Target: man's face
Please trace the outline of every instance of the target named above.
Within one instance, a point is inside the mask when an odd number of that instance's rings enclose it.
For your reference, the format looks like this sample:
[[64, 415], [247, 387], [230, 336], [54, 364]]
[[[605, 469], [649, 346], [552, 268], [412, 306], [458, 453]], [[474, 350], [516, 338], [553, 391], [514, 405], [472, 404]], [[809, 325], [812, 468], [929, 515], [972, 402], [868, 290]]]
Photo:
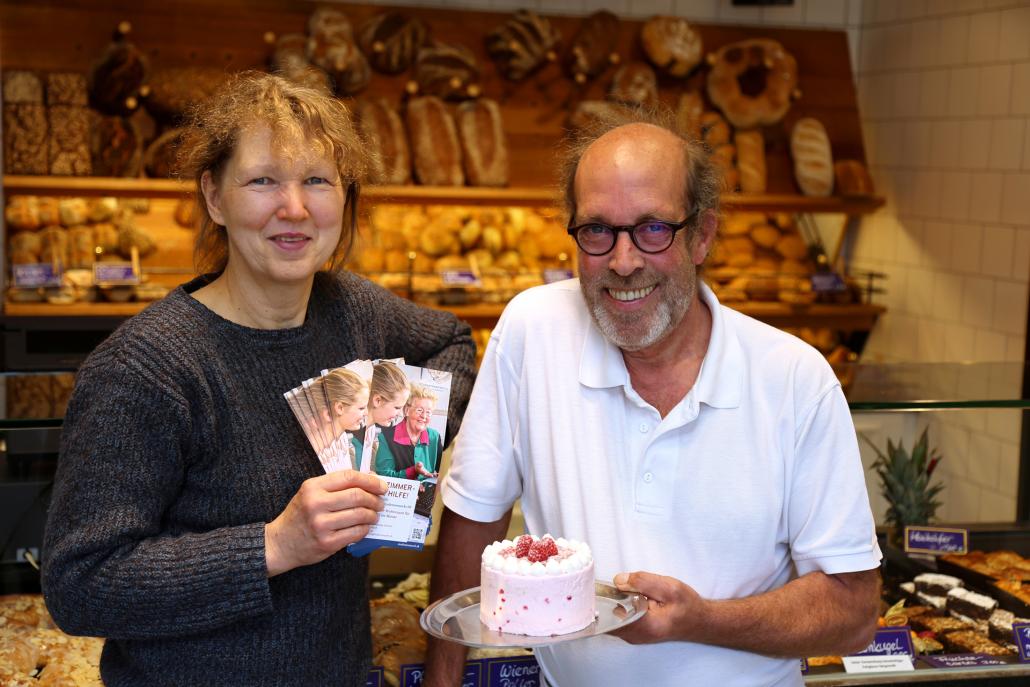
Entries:
[[[682, 320], [696, 297], [697, 281], [696, 266], [703, 262], [705, 249], [694, 236], [689, 226], [677, 234], [672, 245], [662, 253], [648, 254], [638, 250], [627, 233], [620, 233], [612, 251], [602, 256], [591, 256], [580, 251], [580, 280], [583, 293], [592, 317], [606, 338], [623, 350], [634, 351], [648, 348], [664, 339]], [[634, 125], [611, 132], [594, 143], [582, 157], [575, 181], [577, 212], [574, 224], [596, 221], [612, 225], [632, 225], [648, 218], [676, 222], [683, 220], [689, 212], [684, 206], [684, 167], [682, 147], [669, 133], [648, 126]]]

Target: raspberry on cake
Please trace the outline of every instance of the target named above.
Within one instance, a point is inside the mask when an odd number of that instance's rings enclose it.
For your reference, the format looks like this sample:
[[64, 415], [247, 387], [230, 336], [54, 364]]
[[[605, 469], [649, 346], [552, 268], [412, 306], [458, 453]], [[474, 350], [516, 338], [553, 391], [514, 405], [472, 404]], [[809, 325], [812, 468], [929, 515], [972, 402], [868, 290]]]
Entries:
[[488, 545], [482, 554], [480, 600], [480, 620], [491, 630], [507, 633], [541, 636], [571, 633], [588, 626], [595, 618], [594, 566], [589, 546], [585, 543], [545, 535], [539, 538], [524, 534], [514, 542], [507, 540]]

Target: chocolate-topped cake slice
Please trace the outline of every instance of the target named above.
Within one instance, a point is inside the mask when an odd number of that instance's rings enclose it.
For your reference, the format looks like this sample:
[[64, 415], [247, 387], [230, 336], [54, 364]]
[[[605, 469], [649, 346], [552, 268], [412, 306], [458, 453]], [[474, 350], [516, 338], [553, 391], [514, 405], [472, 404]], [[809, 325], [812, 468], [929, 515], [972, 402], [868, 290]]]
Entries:
[[997, 600], [982, 594], [976, 593], [963, 588], [955, 588], [947, 593], [947, 609], [950, 613], [969, 617], [976, 621], [986, 621], [998, 606]]
[[963, 581], [957, 577], [936, 573], [924, 573], [915, 577], [913, 581], [915, 585], [916, 590], [930, 595], [939, 596], [947, 595], [952, 589], [964, 586]]
[[1017, 618], [1013, 612], [1000, 608], [994, 610], [988, 621], [988, 633], [990, 638], [995, 641], [1005, 645], [1011, 644], [1013, 640], [1013, 623], [1030, 623], [1030, 619], [1024, 618]]

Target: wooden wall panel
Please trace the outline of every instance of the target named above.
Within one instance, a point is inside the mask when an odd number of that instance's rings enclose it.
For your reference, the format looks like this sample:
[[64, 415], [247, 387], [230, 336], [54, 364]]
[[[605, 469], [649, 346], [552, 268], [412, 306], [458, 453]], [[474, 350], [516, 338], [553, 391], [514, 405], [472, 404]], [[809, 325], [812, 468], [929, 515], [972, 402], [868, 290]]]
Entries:
[[[42, 71], [67, 70], [84, 71], [102, 53], [115, 26], [124, 19], [133, 23], [132, 40], [148, 54], [153, 68], [191, 64], [221, 66], [228, 70], [263, 67], [270, 50], [262, 38], [267, 31], [281, 33], [303, 31], [314, 3], [285, 0], [111, 0], [103, 3], [86, 0], [40, 0], [30, 3], [0, 0], [0, 69], [26, 68]], [[415, 8], [403, 10], [424, 19], [437, 39], [466, 45], [480, 57], [485, 95], [501, 100], [510, 151], [512, 186], [545, 186], [553, 184], [553, 152], [564, 131], [566, 112], [563, 106], [578, 97], [602, 98], [612, 76], [612, 69], [578, 93], [556, 65], [550, 65], [526, 83], [512, 84], [499, 77], [483, 46], [483, 37], [509, 15], [504, 13]], [[771, 193], [796, 193], [789, 157], [788, 128], [801, 116], [815, 116], [826, 125], [836, 157], [864, 158], [860, 124], [845, 32], [837, 31], [755, 28], [697, 24], [708, 52], [731, 41], [764, 36], [780, 41], [798, 60], [802, 96], [780, 124], [765, 129]], [[376, 74], [364, 95], [385, 97], [400, 104], [407, 77]], [[642, 21], [622, 21], [618, 48], [624, 59], [642, 59], [638, 38]], [[661, 100], [671, 105], [684, 88], [704, 88], [704, 68], [686, 80], [660, 78]], [[333, 4], [347, 11], [355, 24], [385, 8], [379, 6]], [[550, 17], [568, 43], [582, 19], [577, 17]]]

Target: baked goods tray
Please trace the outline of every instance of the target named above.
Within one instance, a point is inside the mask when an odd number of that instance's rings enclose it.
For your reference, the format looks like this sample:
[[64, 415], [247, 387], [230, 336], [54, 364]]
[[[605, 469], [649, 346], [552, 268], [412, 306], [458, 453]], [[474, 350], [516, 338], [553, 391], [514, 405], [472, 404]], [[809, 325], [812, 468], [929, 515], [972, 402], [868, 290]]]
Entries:
[[480, 588], [476, 587], [450, 595], [431, 604], [423, 612], [420, 619], [421, 627], [428, 633], [436, 637], [473, 647], [485, 648], [510, 647], [523, 647], [532, 648], [600, 635], [628, 625], [643, 616], [647, 609], [647, 599], [641, 595], [623, 592], [608, 583], [595, 582], [596, 609], [597, 615], [594, 622], [582, 630], [566, 634], [541, 637], [504, 633], [489, 629], [479, 619]]
[[936, 560], [938, 572], [960, 578], [965, 581], [970, 588], [992, 597], [998, 601], [1000, 607], [1014, 613], [1017, 617], [1026, 618], [1030, 617], [1030, 605], [1015, 595], [995, 585], [996, 579], [983, 573], [950, 562], [942, 558]]

